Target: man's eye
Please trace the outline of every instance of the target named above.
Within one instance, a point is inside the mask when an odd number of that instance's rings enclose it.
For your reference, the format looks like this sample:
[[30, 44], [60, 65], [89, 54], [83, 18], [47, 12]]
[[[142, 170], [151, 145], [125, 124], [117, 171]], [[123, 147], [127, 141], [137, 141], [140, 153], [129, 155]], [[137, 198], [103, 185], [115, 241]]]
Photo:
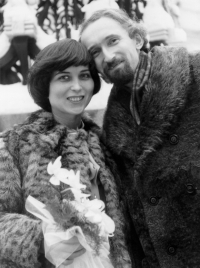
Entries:
[[118, 39], [116, 38], [112, 38], [109, 42], [110, 44], [114, 44], [118, 42]]

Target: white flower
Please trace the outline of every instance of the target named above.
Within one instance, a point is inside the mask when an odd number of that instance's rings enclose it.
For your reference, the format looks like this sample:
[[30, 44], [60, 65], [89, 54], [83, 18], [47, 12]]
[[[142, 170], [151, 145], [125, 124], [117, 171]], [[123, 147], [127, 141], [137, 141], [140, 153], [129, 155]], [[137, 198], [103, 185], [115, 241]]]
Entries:
[[84, 207], [85, 206], [85, 202], [88, 202], [89, 201], [88, 198], [90, 195], [91, 194], [86, 194], [82, 193], [79, 189], [73, 188], [70, 189], [74, 195], [75, 200], [79, 203], [84, 203]]
[[78, 193], [78, 190], [74, 191], [73, 189], [73, 192], [75, 197], [75, 201], [72, 201], [72, 203], [76, 208], [79, 212], [83, 213], [86, 218], [91, 222], [99, 225], [100, 229], [101, 229], [100, 236], [103, 235], [113, 236], [113, 234], [115, 230], [115, 226], [114, 221], [104, 212], [105, 205], [103, 201], [96, 199], [90, 200], [86, 197], [90, 196], [82, 193]]
[[52, 177], [50, 178], [50, 182], [55, 185], [60, 185], [60, 181], [70, 186], [70, 189], [74, 195], [75, 200], [70, 202], [73, 204], [79, 212], [83, 213], [83, 214], [90, 222], [98, 224], [101, 230], [100, 235], [104, 235], [113, 236], [114, 231], [115, 229], [115, 225], [112, 219], [105, 213], [104, 208], [105, 210], [105, 205], [103, 201], [97, 199], [89, 200], [88, 198], [91, 194], [85, 194], [81, 192], [81, 189], [85, 189], [87, 187], [80, 183], [80, 171], [75, 172], [72, 170], [68, 170], [64, 168], [61, 168], [62, 164], [61, 163], [61, 155], [53, 163], [51, 162], [48, 164], [47, 171]]
[[68, 170], [64, 168], [61, 168], [62, 164], [61, 163], [61, 156], [60, 156], [53, 162], [55, 163], [50, 162], [47, 167], [47, 171], [50, 175], [54, 175], [50, 178], [50, 183], [54, 184], [55, 185], [60, 185], [60, 182], [62, 182], [68, 185], [73, 188], [78, 189], [85, 189], [86, 187], [86, 186], [80, 183], [80, 171], [76, 171], [78, 172], [76, 173], [72, 170]]
[[57, 174], [59, 173], [61, 166], [61, 160], [60, 162], [61, 156], [60, 156], [53, 162], [55, 163], [50, 162], [47, 167], [47, 171], [50, 175], [54, 175], [50, 178], [50, 182], [55, 185], [60, 185], [60, 180], [58, 178]]
[[96, 199], [89, 201], [86, 205], [88, 209], [88, 211], [85, 215], [85, 217], [89, 219], [91, 222], [95, 223], [99, 223], [99, 227], [101, 228], [101, 235], [106, 232], [109, 236], [113, 236], [113, 234], [115, 230], [115, 225], [113, 220], [106, 214], [104, 210], [105, 206], [104, 202], [100, 200]]
[[86, 186], [80, 183], [80, 173], [79, 169], [76, 173], [72, 170], [67, 170], [68, 174], [68, 179], [67, 184], [73, 188], [81, 190], [79, 189], [85, 189], [86, 187]]

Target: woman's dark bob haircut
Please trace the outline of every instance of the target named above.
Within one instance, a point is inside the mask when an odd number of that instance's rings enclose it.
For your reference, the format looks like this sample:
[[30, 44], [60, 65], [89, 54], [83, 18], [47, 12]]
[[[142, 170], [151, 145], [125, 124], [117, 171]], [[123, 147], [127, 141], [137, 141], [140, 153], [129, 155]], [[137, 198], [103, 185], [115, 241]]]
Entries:
[[91, 76], [94, 81], [94, 90], [93, 95], [97, 93], [100, 89], [101, 85], [100, 78], [96, 69], [93, 61], [90, 55], [84, 45], [77, 41], [72, 39], [64, 39], [51, 44], [46, 47], [37, 55], [34, 63], [29, 71], [28, 78], [28, 88], [31, 95], [35, 103], [45, 110], [51, 113], [51, 106], [49, 100], [49, 87], [52, 75], [54, 71], [62, 71], [72, 66], [84, 66], [88, 65], [90, 70]]

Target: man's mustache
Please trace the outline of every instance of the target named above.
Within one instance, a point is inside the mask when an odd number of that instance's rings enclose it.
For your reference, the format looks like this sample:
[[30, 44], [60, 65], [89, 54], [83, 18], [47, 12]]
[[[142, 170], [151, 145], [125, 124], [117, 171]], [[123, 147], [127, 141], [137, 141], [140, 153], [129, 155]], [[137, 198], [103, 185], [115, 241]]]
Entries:
[[105, 65], [104, 70], [105, 73], [109, 71], [116, 66], [122, 62], [122, 59], [115, 59], [117, 58], [113, 59], [111, 62], [107, 62]]

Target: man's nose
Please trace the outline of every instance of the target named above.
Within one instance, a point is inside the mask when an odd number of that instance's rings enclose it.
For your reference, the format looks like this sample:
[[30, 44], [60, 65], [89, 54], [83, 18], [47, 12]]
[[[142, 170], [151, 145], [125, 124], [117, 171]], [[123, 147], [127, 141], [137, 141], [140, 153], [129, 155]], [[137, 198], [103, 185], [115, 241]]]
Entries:
[[114, 53], [112, 51], [105, 48], [103, 49], [104, 61], [104, 62], [108, 63], [106, 62], [112, 62], [112, 61], [114, 57]]

